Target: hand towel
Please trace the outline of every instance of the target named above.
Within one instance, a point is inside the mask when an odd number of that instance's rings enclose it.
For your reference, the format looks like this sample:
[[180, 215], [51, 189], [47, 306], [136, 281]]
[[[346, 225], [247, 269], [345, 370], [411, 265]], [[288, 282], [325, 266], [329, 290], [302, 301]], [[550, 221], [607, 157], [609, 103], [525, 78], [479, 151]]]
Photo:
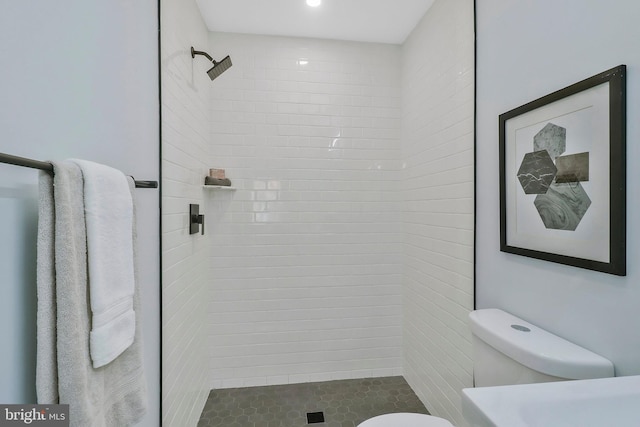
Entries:
[[[82, 173], [74, 162], [53, 162], [55, 174], [53, 180], [45, 171], [40, 174], [40, 203], [39, 212], [37, 286], [38, 290], [36, 387], [39, 404], [70, 404], [70, 427], [121, 427], [134, 425], [142, 419], [147, 409], [147, 392], [142, 360], [142, 342], [140, 322], [136, 322], [135, 338], [133, 344], [111, 363], [96, 369], [92, 365], [89, 347], [89, 335], [91, 324], [89, 301], [85, 216]], [[138, 291], [136, 286], [133, 297], [135, 314], [140, 314]], [[134, 193], [135, 183], [129, 179], [130, 194]], [[135, 261], [135, 227], [132, 236]]]
[[84, 205], [86, 226], [89, 273], [89, 288], [92, 316], [92, 327], [90, 337], [90, 349], [94, 367], [98, 368], [111, 362], [132, 344], [135, 333], [135, 314], [133, 310], [133, 296], [134, 286], [132, 233], [133, 227], [133, 204], [126, 177], [121, 171], [108, 166], [84, 160], [71, 159], [81, 168], [84, 182]]

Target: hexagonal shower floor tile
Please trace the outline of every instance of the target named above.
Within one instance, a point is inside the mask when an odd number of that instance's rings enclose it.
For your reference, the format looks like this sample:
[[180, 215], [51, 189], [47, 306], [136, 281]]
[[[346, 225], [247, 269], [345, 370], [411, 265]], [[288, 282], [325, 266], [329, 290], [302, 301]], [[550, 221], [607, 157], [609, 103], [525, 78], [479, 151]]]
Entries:
[[[394, 412], [414, 412], [428, 414], [427, 410], [406, 382], [403, 377], [386, 377], [272, 386], [211, 390], [197, 427], [303, 427], [308, 425], [322, 427], [354, 427], [363, 421], [377, 415]], [[324, 422], [308, 424], [307, 413], [323, 412]], [[312, 420], [319, 417], [311, 415]]]

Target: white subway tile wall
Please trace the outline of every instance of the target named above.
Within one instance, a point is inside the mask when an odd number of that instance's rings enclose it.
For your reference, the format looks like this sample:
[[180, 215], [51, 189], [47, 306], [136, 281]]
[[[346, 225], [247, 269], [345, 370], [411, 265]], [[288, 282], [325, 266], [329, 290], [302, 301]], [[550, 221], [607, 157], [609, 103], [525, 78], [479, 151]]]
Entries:
[[400, 196], [400, 46], [294, 38], [212, 33], [210, 37], [211, 54], [219, 59], [230, 53], [234, 65], [211, 84], [212, 94], [210, 151], [208, 167], [225, 169], [237, 192], [206, 191], [208, 240], [210, 244], [208, 319], [211, 388], [220, 388], [291, 383], [376, 376], [397, 375], [402, 372], [401, 229], [398, 221]]
[[179, 427], [196, 425], [209, 392], [208, 371], [207, 321], [208, 245], [205, 236], [188, 233], [189, 203], [199, 203], [203, 209], [202, 185], [208, 166], [207, 160], [209, 137], [210, 82], [206, 74], [208, 62], [199, 56], [193, 61], [189, 52], [192, 45], [201, 50], [208, 48], [208, 34], [195, 3], [176, 0], [164, 0], [162, 6], [162, 49], [161, 56], [162, 78], [162, 196], [163, 324], [163, 404], [162, 425]]
[[402, 188], [404, 211], [401, 216], [404, 227], [403, 340], [405, 377], [432, 414], [446, 418], [456, 425], [466, 425], [460, 411], [460, 389], [472, 386], [472, 351], [467, 315], [473, 309], [474, 145], [474, 57], [473, 2], [469, 0], [437, 0], [403, 45], [402, 54], [402, 159], [403, 163]]

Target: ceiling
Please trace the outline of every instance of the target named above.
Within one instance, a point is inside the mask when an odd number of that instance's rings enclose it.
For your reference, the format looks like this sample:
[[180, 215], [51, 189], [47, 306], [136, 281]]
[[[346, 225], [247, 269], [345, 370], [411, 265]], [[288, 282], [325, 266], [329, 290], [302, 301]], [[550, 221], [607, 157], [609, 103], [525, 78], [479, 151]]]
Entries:
[[435, 0], [323, 0], [319, 7], [308, 7], [304, 0], [196, 0], [209, 31], [304, 37], [398, 44], [402, 44], [407, 37]]

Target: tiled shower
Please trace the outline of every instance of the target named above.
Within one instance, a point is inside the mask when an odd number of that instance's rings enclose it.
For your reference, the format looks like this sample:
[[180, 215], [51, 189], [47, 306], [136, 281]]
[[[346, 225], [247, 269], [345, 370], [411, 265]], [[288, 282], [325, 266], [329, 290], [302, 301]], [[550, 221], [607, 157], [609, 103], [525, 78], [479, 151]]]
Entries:
[[[470, 343], [464, 319], [473, 305], [473, 20], [472, 1], [437, 1], [402, 46], [208, 32], [193, 2], [164, 1], [162, 51], [163, 91], [163, 317], [164, 347], [163, 418], [166, 426], [196, 423], [210, 389], [403, 375], [432, 413], [459, 421], [458, 389], [471, 384]], [[212, 83], [189, 55], [190, 46], [221, 56], [230, 54], [234, 66]], [[224, 167], [236, 190], [224, 192], [201, 188], [207, 169]], [[188, 235], [186, 227], [188, 203], [199, 203], [206, 214], [206, 235]]]

